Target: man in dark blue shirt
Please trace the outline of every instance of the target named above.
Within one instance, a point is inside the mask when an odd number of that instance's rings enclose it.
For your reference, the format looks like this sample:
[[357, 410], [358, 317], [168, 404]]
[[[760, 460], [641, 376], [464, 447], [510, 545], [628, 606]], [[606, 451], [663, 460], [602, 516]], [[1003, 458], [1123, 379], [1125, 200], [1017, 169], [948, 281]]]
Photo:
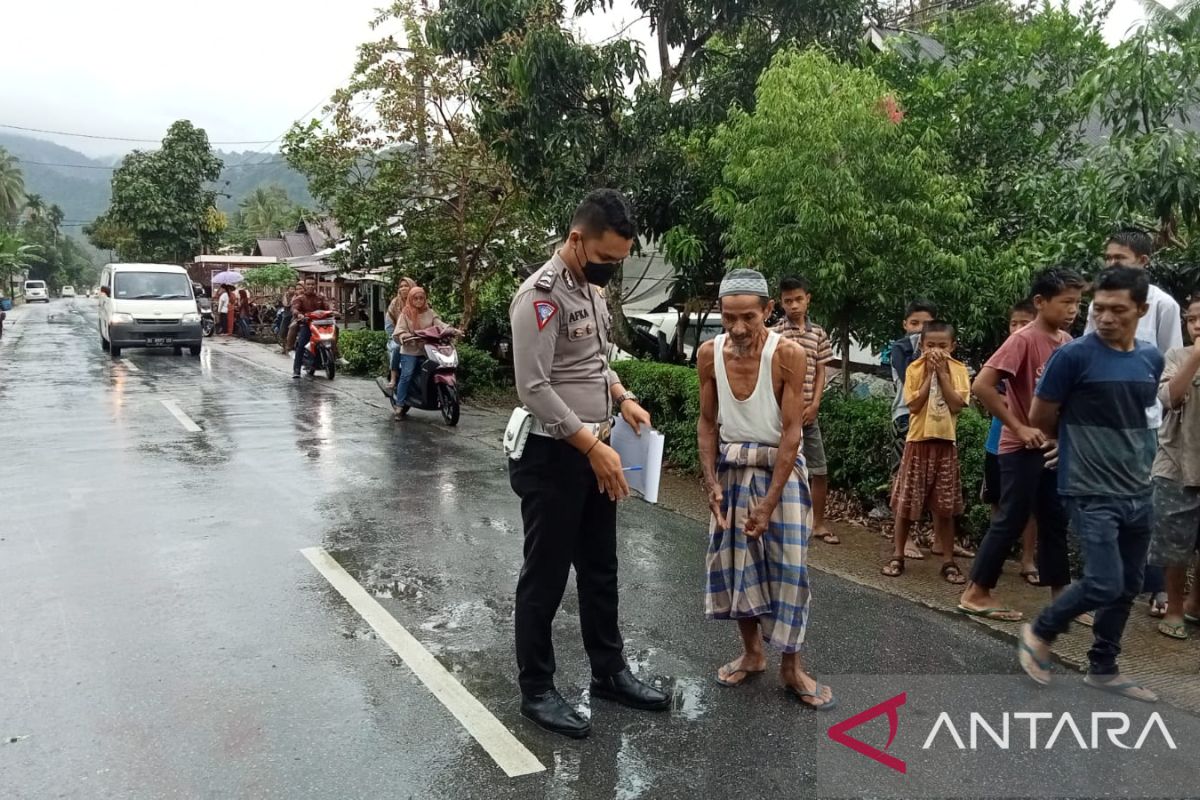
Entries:
[[1145, 702], [1156, 702], [1156, 694], [1120, 677], [1117, 662], [1121, 640], [1133, 601], [1141, 589], [1152, 527], [1151, 468], [1157, 447], [1153, 417], [1157, 412], [1157, 389], [1165, 361], [1156, 348], [1135, 339], [1139, 319], [1147, 313], [1148, 279], [1143, 270], [1120, 267], [1106, 270], [1097, 278], [1092, 317], [1097, 331], [1060, 348], [1049, 360], [1037, 389], [1030, 416], [1031, 424], [1058, 441], [1058, 492], [1069, 508], [1073, 532], [1079, 539], [1085, 563], [1083, 581], [1072, 583], [1033, 623], [1022, 627], [1018, 654], [1023, 668], [1037, 683], [1049, 683], [1050, 646], [1078, 615], [1095, 611], [1094, 637], [1085, 684]]

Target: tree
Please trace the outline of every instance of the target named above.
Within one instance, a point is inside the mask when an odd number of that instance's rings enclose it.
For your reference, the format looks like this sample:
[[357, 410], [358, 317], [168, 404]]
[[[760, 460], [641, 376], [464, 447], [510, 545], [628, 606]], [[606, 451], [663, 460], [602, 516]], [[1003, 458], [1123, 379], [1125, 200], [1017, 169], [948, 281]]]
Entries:
[[[427, 43], [424, 32], [426, 15], [407, 2], [397, 2], [387, 14], [403, 23], [405, 44], [389, 37], [362, 45], [351, 84], [336, 93], [331, 106], [332, 124], [327, 130], [316, 124], [297, 126], [285, 138], [284, 155], [292, 165], [309, 177], [311, 192], [336, 219], [350, 240], [345, 266], [355, 268], [389, 265], [427, 285], [444, 308], [461, 315], [461, 325], [468, 328], [476, 314], [480, 290], [499, 274], [512, 280], [517, 266], [539, 257], [547, 229], [530, 210], [507, 165], [495, 156], [473, 127], [467, 103], [464, 67], [460, 60], [443, 58]], [[370, 117], [356, 112], [369, 102], [375, 109]]]
[[240, 227], [247, 233], [257, 237], [278, 236], [280, 231], [294, 227], [298, 221], [299, 209], [290, 199], [282, 187], [273, 184], [268, 186], [256, 188], [252, 194], [239, 202], [240, 218]]
[[841, 345], [845, 373], [848, 379], [850, 337], [878, 346], [893, 338], [906, 298], [925, 287], [954, 308], [969, 303], [967, 263], [961, 249], [969, 219], [969, 196], [948, 170], [949, 159], [930, 136], [920, 140], [909, 134], [889, 86], [869, 71], [834, 62], [826, 53], [812, 49], [781, 53], [760, 79], [754, 113], [735, 111], [714, 137], [711, 156], [723, 165], [722, 183], [710, 200], [717, 216], [727, 223], [728, 244], [738, 260], [777, 278], [800, 263], [821, 290], [815, 294], [814, 311], [830, 322]]
[[[585, 191], [600, 186], [618, 187], [632, 196], [641, 232], [652, 241], [661, 241], [679, 276], [680, 301], [699, 307], [724, 268], [723, 227], [702, 202], [712, 192], [714, 171], [704, 160], [703, 144], [731, 106], [753, 107], [755, 81], [776, 52], [793, 42], [820, 43], [845, 56], [856, 51], [865, 4], [859, 0], [686, 0], [635, 0], [655, 31], [659, 76], [650, 79], [640, 43], [619, 35], [598, 44], [583, 43], [566, 25], [564, 3], [554, 0], [443, 0], [431, 24], [431, 38], [446, 54], [469, 60], [475, 69], [470, 86], [479, 132], [512, 168], [516, 177], [561, 234]], [[631, 346], [619, 292], [606, 293], [614, 319], [614, 339], [625, 348]], [[580, 14], [611, 7], [609, 0], [576, 0], [575, 11]]]
[[298, 274], [294, 269], [285, 264], [276, 264], [257, 268], [247, 271], [244, 282], [248, 287], [272, 289], [282, 291], [295, 285], [298, 279]]
[[955, 317], [969, 342], [988, 352], [1007, 331], [1002, 325], [1008, 306], [1025, 295], [1032, 270], [1064, 261], [1091, 269], [1095, 256], [1098, 219], [1103, 204], [1093, 190], [1099, 187], [1085, 134], [1090, 110], [1079, 89], [1081, 82], [1109, 53], [1102, 35], [1104, 16], [1086, 4], [1079, 13], [1051, 4], [1027, 8], [987, 2], [970, 11], [943, 15], [925, 31], [945, 52], [935, 58], [912, 37], [896, 37], [885, 52], [867, 61], [872, 70], [891, 84], [904, 108], [904, 125], [915, 137], [937, 140], [951, 158], [950, 166], [972, 198], [972, 238], [983, 257], [968, 262], [968, 278], [974, 288], [969, 305], [955, 309]]
[[17, 165], [17, 160], [0, 147], [0, 226], [15, 218], [23, 206], [25, 199], [25, 187], [23, 174]]
[[9, 295], [14, 294], [13, 281], [17, 276], [26, 274], [33, 265], [41, 261], [36, 246], [28, 243], [18, 234], [0, 231], [0, 279], [9, 284]]
[[114, 172], [112, 180], [112, 201], [108, 210], [85, 230], [96, 247], [117, 250], [120, 256], [132, 260], [182, 262], [214, 245], [220, 232], [219, 219], [209, 213], [215, 206], [216, 192], [206, 186], [219, 177], [222, 161], [212, 154], [206, 132], [181, 119], [171, 125], [159, 151], [133, 151]]

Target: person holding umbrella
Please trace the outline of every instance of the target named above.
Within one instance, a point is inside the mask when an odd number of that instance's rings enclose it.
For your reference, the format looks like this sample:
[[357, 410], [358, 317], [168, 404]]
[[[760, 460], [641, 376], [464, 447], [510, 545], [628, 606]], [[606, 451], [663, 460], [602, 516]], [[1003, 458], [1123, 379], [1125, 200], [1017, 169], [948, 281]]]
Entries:
[[233, 271], [224, 271], [212, 277], [212, 285], [221, 287], [221, 294], [217, 303], [218, 319], [221, 319], [226, 335], [233, 335], [237, 314], [237, 304], [233, 289], [234, 285], [244, 280], [243, 274]]

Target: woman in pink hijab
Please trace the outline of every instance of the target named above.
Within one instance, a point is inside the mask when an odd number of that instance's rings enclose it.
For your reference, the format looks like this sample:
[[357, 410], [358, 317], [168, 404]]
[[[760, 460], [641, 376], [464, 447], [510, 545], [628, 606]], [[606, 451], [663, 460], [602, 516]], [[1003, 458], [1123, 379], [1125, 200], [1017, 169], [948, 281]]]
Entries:
[[400, 373], [396, 385], [394, 397], [399, 410], [395, 412], [398, 418], [404, 417], [410, 408], [404, 403], [410, 382], [424, 355], [422, 340], [415, 333], [433, 327], [447, 327], [437, 314], [429, 307], [426, 292], [422, 287], [414, 286], [409, 290], [404, 307], [397, 318], [393, 338], [398, 344], [400, 349]]

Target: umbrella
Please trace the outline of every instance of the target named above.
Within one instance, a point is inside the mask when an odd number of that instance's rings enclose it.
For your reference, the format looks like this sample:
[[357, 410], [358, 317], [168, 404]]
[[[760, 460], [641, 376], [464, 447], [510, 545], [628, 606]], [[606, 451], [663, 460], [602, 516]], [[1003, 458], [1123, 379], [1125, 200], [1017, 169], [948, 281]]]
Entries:
[[212, 277], [212, 285], [229, 285], [236, 284], [244, 280], [244, 276], [238, 272], [232, 271], [224, 271]]

